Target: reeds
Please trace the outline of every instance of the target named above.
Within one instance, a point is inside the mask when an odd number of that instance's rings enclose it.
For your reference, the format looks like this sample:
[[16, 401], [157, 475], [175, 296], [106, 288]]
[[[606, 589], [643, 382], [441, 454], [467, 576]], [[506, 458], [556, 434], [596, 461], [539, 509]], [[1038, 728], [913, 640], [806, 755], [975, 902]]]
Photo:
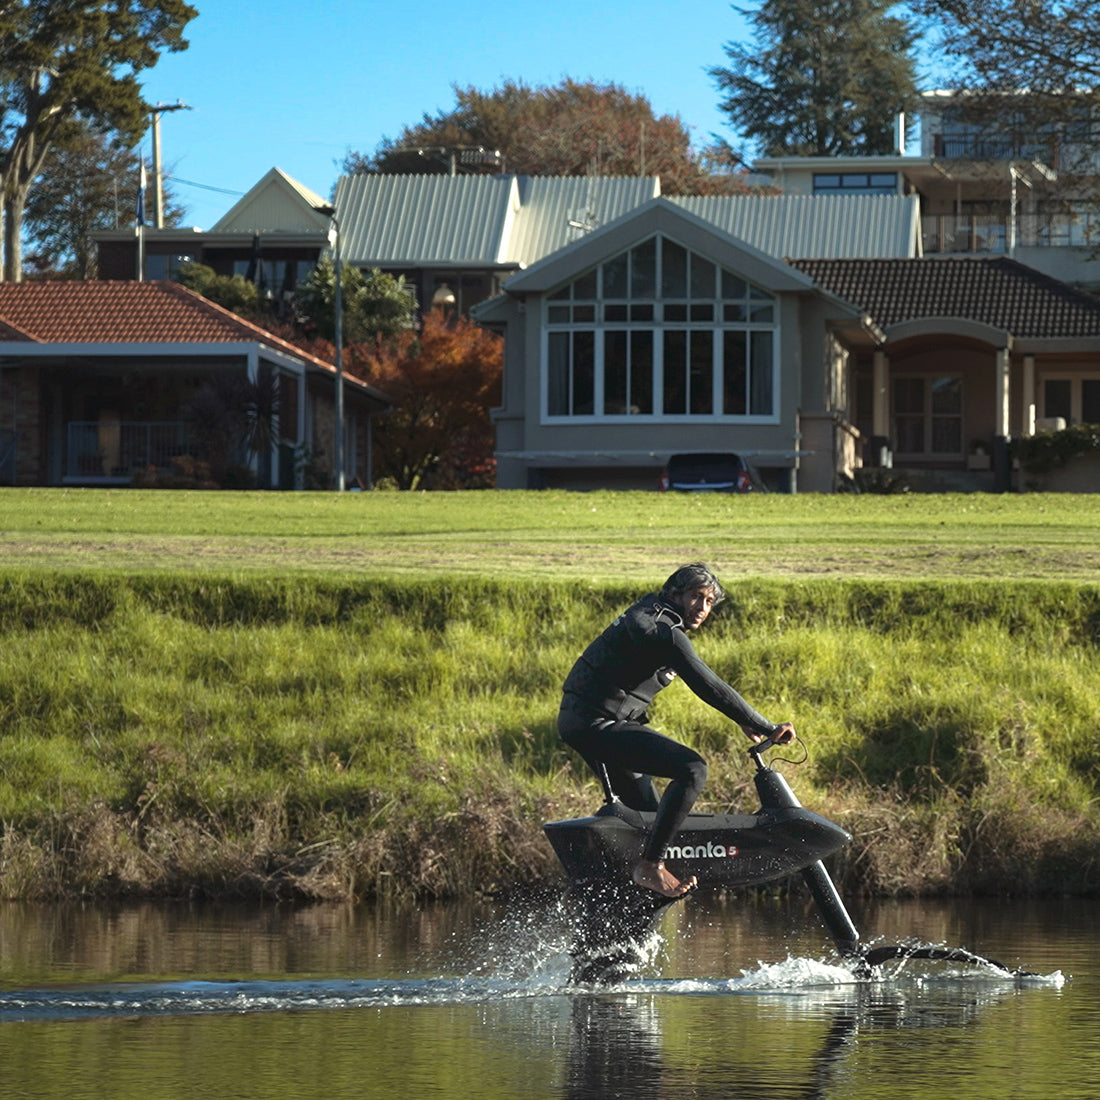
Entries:
[[[600, 797], [595, 782], [557, 739], [554, 724], [561, 682], [580, 649], [640, 591], [628, 585], [452, 577], [403, 582], [378, 578], [8, 572], [0, 573], [0, 896], [29, 898], [86, 895], [350, 898], [385, 894], [446, 896], [521, 887], [557, 874], [540, 822], [591, 810]], [[735, 582], [729, 602], [696, 641], [704, 658], [770, 718], [795, 720], [809, 756], [804, 766], [782, 765], [804, 804], [839, 819], [857, 838], [836, 867], [846, 888], [871, 892], [1094, 890], [1098, 887], [1097, 726], [1100, 719], [1100, 587], [1028, 581], [760, 581]], [[712, 764], [704, 807], [753, 809], [741, 733], [676, 684], [657, 702], [655, 724], [699, 748]]]

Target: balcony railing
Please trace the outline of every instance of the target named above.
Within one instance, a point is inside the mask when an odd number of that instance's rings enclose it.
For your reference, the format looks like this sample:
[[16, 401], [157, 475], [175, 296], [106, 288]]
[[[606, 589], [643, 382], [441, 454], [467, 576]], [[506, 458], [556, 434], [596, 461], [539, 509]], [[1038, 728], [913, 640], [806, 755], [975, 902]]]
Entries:
[[[981, 252], [1001, 254], [1007, 253], [1012, 226], [1007, 215], [991, 214], [987, 215], [934, 215], [921, 217], [924, 254], [971, 252]], [[1095, 247], [1100, 244], [1100, 214], [1076, 213], [1072, 214], [1020, 214], [1015, 220], [1015, 242], [1018, 247]]]
[[129, 482], [133, 475], [151, 466], [166, 467], [173, 458], [188, 451], [188, 431], [186, 422], [97, 420], [68, 422], [65, 480], [72, 482]]
[[979, 136], [972, 134], [957, 135], [937, 133], [932, 135], [932, 151], [935, 158], [990, 161], [1035, 160], [1051, 163], [1057, 158], [1058, 140], [1053, 138], [1045, 140], [1027, 142], [1007, 136]]

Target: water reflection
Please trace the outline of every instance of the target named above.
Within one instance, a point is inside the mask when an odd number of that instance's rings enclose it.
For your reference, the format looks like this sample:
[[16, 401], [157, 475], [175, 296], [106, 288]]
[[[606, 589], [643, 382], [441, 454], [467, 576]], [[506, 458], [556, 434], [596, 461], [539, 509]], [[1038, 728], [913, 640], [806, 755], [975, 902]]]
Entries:
[[[652, 998], [626, 994], [575, 998], [572, 1006], [567, 1095], [570, 1099], [675, 1095], [811, 1098], [857, 1095], [848, 1091], [853, 1075], [861, 1077], [865, 1050], [893, 1045], [896, 1033], [925, 1030], [930, 1038], [927, 1059], [910, 1059], [908, 1086], [942, 1080], [934, 1052], [948, 1045], [965, 1044], [967, 1030], [976, 1025], [982, 1012], [1015, 995], [1012, 988], [1001, 983], [984, 989], [960, 978], [934, 988], [850, 988], [830, 994], [769, 1002], [767, 994], [754, 999], [751, 1005], [726, 1003], [707, 1006], [695, 1015], [707, 1017], [705, 1040], [697, 1046], [663, 1033], [670, 1020], [669, 1006]], [[876, 1092], [869, 1080], [866, 1096], [881, 1097], [886, 1092]], [[810, 1034], [815, 1038], [807, 1049], [805, 1040]]]
[[938, 1096], [947, 1086], [957, 1100], [1050, 1095], [1052, 1081], [1060, 1100], [1093, 1100], [1100, 1092], [1100, 1051], [1093, 1040], [1100, 1022], [1100, 955], [1089, 902], [973, 903], [951, 900], [866, 907], [859, 926], [886, 938], [921, 937], [986, 951], [1051, 975], [1026, 982], [949, 966], [899, 965], [872, 982], [858, 982], [828, 951], [826, 934], [798, 901], [699, 899], [672, 916], [649, 969], [610, 991], [569, 987], [568, 937], [554, 906], [443, 906], [412, 910], [319, 906], [306, 909], [163, 906], [113, 908], [0, 905], [0, 1020], [0, 1058], [7, 1094], [33, 1098], [149, 1100], [219, 1096], [372, 1100], [393, 1095], [502, 1098], [721, 1097], [881, 1100], [881, 1096]]
[[591, 996], [575, 998], [572, 1003], [570, 1048], [567, 1063], [568, 1097], [575, 1098], [658, 1095], [663, 1075], [660, 1014], [650, 1000], [629, 997]]
[[[685, 1077], [664, 1064], [659, 1012], [653, 1003], [622, 998], [596, 997], [577, 999], [573, 1005], [573, 1040], [570, 1052], [567, 1096], [572, 1100], [591, 1100], [609, 1097], [654, 1097], [664, 1095], [663, 1084], [676, 1080], [680, 1088], [686, 1084]], [[843, 1067], [843, 1059], [859, 1028], [859, 1017], [855, 1011], [837, 1011], [832, 1015], [819, 1049], [814, 1053], [808, 1079], [799, 1083], [797, 1066], [787, 1066], [787, 1073], [793, 1078], [762, 1081], [752, 1062], [739, 1066], [726, 1064], [719, 1072], [713, 1062], [702, 1072], [691, 1073], [693, 1095], [748, 1095], [764, 1100], [766, 1096], [818, 1098], [829, 1095], [829, 1088]]]
[[435, 906], [408, 908], [320, 905], [311, 907], [141, 904], [130, 906], [47, 905], [0, 903], [0, 986], [42, 981], [52, 984], [77, 978], [102, 981], [193, 976], [246, 978], [296, 974], [407, 973], [411, 966], [436, 964], [454, 941], [456, 927], [488, 921], [488, 908], [471, 906]]

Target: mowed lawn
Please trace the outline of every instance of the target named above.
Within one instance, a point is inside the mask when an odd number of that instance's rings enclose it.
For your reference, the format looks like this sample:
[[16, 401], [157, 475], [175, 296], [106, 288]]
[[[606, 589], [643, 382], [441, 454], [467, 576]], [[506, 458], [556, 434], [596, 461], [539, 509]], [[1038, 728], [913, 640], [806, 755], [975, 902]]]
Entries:
[[293, 573], [368, 573], [388, 576], [477, 575], [650, 583], [684, 560], [704, 559], [727, 577], [984, 578], [1094, 580], [1100, 575], [1100, 495], [1037, 494], [775, 495], [689, 495], [634, 492], [240, 493], [0, 488], [0, 563], [22, 569], [194, 570]]

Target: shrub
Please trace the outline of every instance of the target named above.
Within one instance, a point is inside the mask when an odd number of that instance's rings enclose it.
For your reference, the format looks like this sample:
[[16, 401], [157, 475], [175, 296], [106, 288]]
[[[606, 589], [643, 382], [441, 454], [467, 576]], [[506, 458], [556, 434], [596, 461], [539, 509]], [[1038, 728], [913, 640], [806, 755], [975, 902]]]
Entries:
[[1033, 474], [1042, 474], [1065, 466], [1071, 459], [1091, 454], [1100, 454], [1100, 424], [1077, 424], [1060, 431], [1039, 433], [1033, 436], [1015, 440], [1012, 444], [1012, 454], [1026, 471]]

